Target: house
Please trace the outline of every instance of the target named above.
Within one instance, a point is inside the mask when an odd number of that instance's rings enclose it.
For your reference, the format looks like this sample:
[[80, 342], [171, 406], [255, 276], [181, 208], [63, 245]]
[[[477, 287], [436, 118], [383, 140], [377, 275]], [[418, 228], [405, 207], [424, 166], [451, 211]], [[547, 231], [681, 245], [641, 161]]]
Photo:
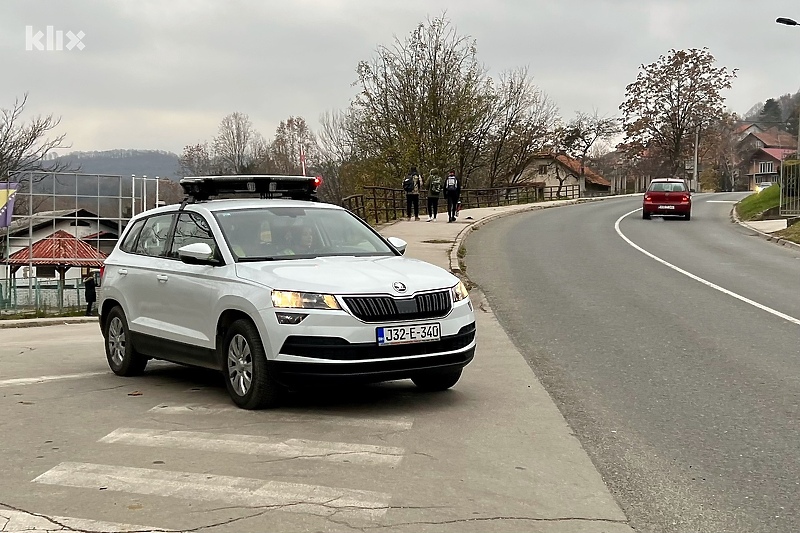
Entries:
[[755, 184], [762, 182], [780, 182], [781, 163], [788, 157], [797, 152], [797, 138], [786, 132], [774, 127], [764, 131], [752, 131], [743, 138], [738, 144], [739, 150], [743, 155], [744, 167], [748, 183], [747, 190], [755, 190]]
[[749, 123], [745, 122], [738, 125], [735, 130], [735, 134], [738, 142], [740, 142], [752, 133], [762, 133], [766, 130], [757, 123]]
[[[69, 209], [62, 210], [39, 212], [29, 216], [16, 215], [9, 228], [0, 228], [0, 273], [4, 273], [3, 280], [13, 275], [18, 278], [51, 278], [57, 276], [52, 266], [37, 265], [33, 262], [21, 268], [10, 268], [8, 258], [21, 250], [27, 250], [57, 233], [62, 232], [86, 244], [106, 256], [112, 251], [124, 226], [123, 220], [104, 219], [85, 209]], [[63, 273], [67, 279], [81, 277], [80, 267], [76, 266]]]
[[[545, 187], [545, 197], [555, 197], [561, 184], [560, 196], [577, 197], [581, 167], [580, 161], [563, 154], [542, 153], [536, 155], [523, 172], [519, 183], [529, 183], [533, 182], [544, 183]], [[611, 183], [586, 165], [584, 171], [586, 195], [603, 194], [609, 193], [611, 189]]]

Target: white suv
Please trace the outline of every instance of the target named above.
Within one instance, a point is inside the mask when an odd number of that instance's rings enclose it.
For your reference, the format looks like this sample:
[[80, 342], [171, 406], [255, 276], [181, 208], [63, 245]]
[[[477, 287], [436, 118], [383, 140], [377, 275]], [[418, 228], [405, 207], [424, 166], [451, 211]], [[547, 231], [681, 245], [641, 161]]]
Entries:
[[[161, 207], [139, 214], [131, 220], [104, 266], [100, 292], [100, 320], [108, 362], [115, 374], [126, 376], [140, 374], [150, 358], [222, 370], [232, 400], [246, 410], [274, 406], [285, 388], [333, 378], [373, 382], [409, 378], [422, 389], [443, 390], [453, 386], [475, 354], [475, 314], [465, 286], [453, 274], [426, 262], [402, 257], [407, 243], [397, 238], [385, 239], [349, 210], [313, 200], [320, 178], [273, 176], [186, 177], [180, 182], [188, 196], [184, 204]], [[228, 195], [240, 198], [208, 200]]]

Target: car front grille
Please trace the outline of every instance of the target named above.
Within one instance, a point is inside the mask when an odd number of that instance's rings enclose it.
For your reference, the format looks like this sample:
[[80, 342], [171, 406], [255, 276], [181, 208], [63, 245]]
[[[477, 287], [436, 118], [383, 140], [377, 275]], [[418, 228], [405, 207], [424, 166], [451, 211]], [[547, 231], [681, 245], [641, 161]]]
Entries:
[[337, 360], [356, 360], [394, 358], [436, 354], [461, 350], [469, 346], [475, 340], [476, 332], [476, 326], [474, 322], [461, 328], [456, 335], [446, 336], [437, 341], [415, 343], [396, 345], [378, 346], [377, 342], [369, 343], [351, 343], [344, 339], [336, 337], [302, 336], [288, 336], [279, 353], [320, 359]]
[[445, 317], [450, 311], [452, 306], [449, 291], [432, 292], [417, 295], [412, 298], [394, 298], [390, 296], [352, 297], [343, 297], [344, 302], [354, 316], [366, 322], [380, 322], [404, 320], [413, 320]]

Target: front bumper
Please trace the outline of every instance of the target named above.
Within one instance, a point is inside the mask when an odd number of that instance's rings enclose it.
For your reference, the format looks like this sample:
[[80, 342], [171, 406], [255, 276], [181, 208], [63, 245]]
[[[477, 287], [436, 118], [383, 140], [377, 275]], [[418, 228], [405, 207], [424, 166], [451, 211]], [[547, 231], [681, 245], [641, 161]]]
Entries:
[[281, 349], [281, 354], [290, 356], [291, 360], [268, 360], [270, 372], [277, 381], [289, 386], [328, 380], [341, 380], [365, 382], [376, 382], [410, 378], [422, 372], [459, 369], [465, 366], [473, 359], [476, 346], [476, 326], [473, 322], [461, 328], [455, 335], [444, 336], [438, 341], [415, 343], [391, 346], [379, 346], [376, 342], [352, 343], [337, 337], [305, 336], [289, 336]]

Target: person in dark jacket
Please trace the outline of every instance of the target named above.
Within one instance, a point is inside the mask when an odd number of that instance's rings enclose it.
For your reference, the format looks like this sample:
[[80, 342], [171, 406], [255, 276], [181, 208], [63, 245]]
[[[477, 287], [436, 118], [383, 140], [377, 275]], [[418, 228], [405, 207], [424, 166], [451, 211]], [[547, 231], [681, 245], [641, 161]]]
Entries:
[[86, 311], [86, 316], [91, 316], [93, 313], [93, 306], [96, 301], [96, 283], [94, 277], [94, 275], [90, 273], [84, 280], [85, 294], [85, 299], [87, 304]]
[[461, 187], [461, 183], [456, 174], [454, 169], [450, 169], [447, 178], [445, 179], [443, 191], [447, 201], [448, 215], [448, 222], [455, 222], [457, 215], [457, 211]]

